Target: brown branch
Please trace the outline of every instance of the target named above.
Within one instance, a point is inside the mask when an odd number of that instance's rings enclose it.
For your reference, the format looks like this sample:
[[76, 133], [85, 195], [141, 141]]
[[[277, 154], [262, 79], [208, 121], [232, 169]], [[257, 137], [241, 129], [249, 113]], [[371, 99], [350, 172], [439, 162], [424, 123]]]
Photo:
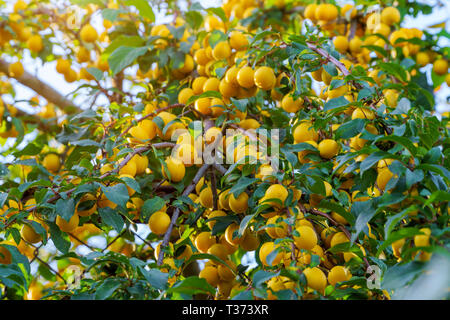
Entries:
[[217, 170], [223, 175], [227, 172], [227, 169], [220, 164], [213, 164], [213, 167]]
[[326, 59], [334, 64], [341, 72], [345, 77], [351, 73], [346, 69], [345, 65], [331, 55], [323, 49], [318, 47], [312, 43], [306, 42], [307, 46], [313, 51], [317, 53]]
[[215, 172], [213, 167], [210, 167], [211, 185], [212, 192], [213, 196], [213, 208], [214, 210], [218, 210], [218, 206], [217, 202], [218, 202], [216, 181], [216, 177]]
[[[30, 72], [25, 71], [20, 77], [15, 78], [18, 82], [27, 87], [33, 90], [38, 94], [43, 97], [48, 101], [54, 104], [63, 110], [66, 114], [71, 114], [79, 112], [81, 110], [74, 103], [62, 95], [53, 88], [36, 77], [29, 73]], [[0, 72], [2, 72], [9, 76], [9, 68], [10, 64], [4, 60], [0, 59]]]
[[[173, 213], [169, 227], [164, 236], [163, 241], [161, 245], [161, 249], [158, 258], [157, 265], [159, 266], [162, 264], [164, 255], [163, 250], [168, 244], [173, 228], [178, 218], [180, 211], [181, 210], [177, 207]], [[203, 177], [210, 166], [209, 164], [203, 164], [201, 168], [198, 171], [190, 185], [183, 191], [182, 195], [187, 196], [193, 191], [196, 185], [202, 177]]]
[[[307, 46], [313, 51], [317, 53], [335, 65], [341, 72], [344, 76], [346, 76], [350, 75], [350, 74], [349, 70], [345, 67], [346, 66], [323, 49], [318, 47], [312, 43], [306, 42]], [[352, 82], [356, 89], [362, 89], [362, 86], [358, 83], [354, 81], [352, 81]]]

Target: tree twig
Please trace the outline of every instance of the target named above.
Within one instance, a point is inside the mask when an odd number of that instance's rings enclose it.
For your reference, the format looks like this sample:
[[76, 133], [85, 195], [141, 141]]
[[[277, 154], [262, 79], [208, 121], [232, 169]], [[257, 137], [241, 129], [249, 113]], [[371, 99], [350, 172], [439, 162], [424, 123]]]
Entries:
[[[63, 110], [66, 114], [73, 114], [82, 110], [78, 107], [71, 101], [62, 95], [57, 91], [53, 88], [28, 72], [26, 71], [19, 77], [15, 78], [18, 82], [27, 87], [31, 89], [44, 98], [48, 101], [54, 104]], [[9, 76], [9, 68], [10, 64], [4, 60], [0, 59], [0, 72], [2, 72]]]
[[[157, 264], [159, 267], [162, 263], [164, 254], [163, 249], [167, 246], [174, 226], [178, 218], [180, 211], [181, 210], [177, 207], [173, 213], [169, 227], [164, 236], [163, 241], [161, 245], [161, 249], [158, 258]], [[186, 188], [182, 194], [184, 196], [188, 196], [194, 189], [199, 180], [203, 177], [210, 166], [209, 164], [203, 164], [201, 168], [198, 171], [190, 185]]]

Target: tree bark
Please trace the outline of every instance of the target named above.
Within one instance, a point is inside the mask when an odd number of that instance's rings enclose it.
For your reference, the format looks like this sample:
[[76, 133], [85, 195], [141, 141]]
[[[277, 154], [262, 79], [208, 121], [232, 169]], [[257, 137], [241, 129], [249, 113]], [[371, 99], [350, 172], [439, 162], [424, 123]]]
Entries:
[[[27, 87], [31, 89], [44, 98], [49, 102], [53, 103], [61, 109], [68, 114], [73, 114], [79, 112], [80, 108], [71, 101], [57, 91], [53, 88], [28, 72], [26, 70], [21, 77], [15, 78], [18, 82]], [[9, 63], [1, 59], [0, 60], [0, 72], [2, 72], [9, 76]]]

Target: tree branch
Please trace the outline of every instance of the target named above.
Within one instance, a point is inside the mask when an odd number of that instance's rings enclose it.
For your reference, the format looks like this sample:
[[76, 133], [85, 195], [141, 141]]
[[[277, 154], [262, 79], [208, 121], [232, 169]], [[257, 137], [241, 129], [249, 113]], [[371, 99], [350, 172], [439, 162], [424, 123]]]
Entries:
[[[162, 249], [167, 246], [174, 226], [178, 218], [180, 211], [181, 210], [177, 207], [173, 213], [169, 227], [164, 236], [163, 241], [161, 245], [161, 249], [158, 258], [157, 264], [159, 267], [162, 263], [164, 254]], [[203, 177], [210, 166], [209, 164], [203, 164], [201, 168], [199, 169], [190, 185], [186, 188], [182, 194], [184, 196], [188, 196], [194, 189], [199, 180]]]
[[[54, 104], [63, 110], [66, 114], [72, 114], [80, 111], [79, 107], [78, 107], [71, 101], [62, 95], [53, 88], [42, 81], [28, 72], [26, 70], [21, 77], [15, 78], [18, 82], [27, 87], [31, 89], [43, 97], [48, 101]], [[0, 59], [0, 72], [2, 72], [9, 76], [9, 68], [10, 64], [4, 60]]]

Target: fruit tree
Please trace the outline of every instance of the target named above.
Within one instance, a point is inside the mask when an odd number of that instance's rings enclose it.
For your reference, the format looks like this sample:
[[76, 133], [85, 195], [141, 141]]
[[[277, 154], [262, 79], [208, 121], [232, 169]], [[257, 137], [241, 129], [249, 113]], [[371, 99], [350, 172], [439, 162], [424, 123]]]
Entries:
[[[211, 7], [206, 1], [148, 0], [84, 0], [54, 1], [21, 0], [0, 2], [0, 140], [2, 145], [0, 167], [0, 299], [349, 299], [448, 298], [450, 149], [448, 104], [442, 98], [450, 84], [448, 34], [444, 20], [407, 27], [406, 21], [449, 8], [440, 0], [431, 5], [418, 1], [226, 0]], [[434, 287], [424, 291], [416, 283], [434, 282]], [[34, 93], [23, 99], [24, 92]], [[45, 70], [55, 70], [55, 77]]]

